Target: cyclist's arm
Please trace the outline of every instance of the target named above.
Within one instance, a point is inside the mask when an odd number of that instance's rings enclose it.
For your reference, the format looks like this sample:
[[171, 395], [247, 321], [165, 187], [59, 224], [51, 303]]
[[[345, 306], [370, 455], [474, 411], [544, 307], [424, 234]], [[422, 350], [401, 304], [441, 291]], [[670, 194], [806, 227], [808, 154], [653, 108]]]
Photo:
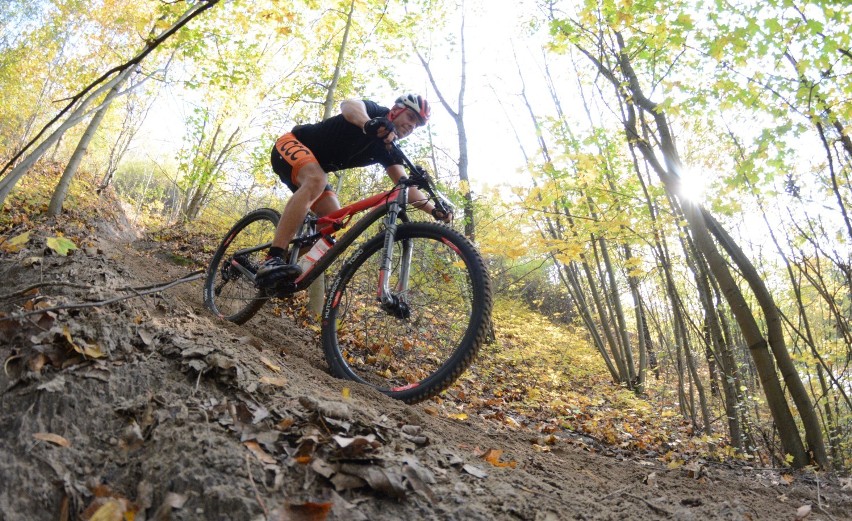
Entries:
[[[431, 216], [434, 206], [427, 196], [423, 194], [420, 190], [415, 187], [410, 187], [409, 190], [408, 195], [410, 203], [417, 208], [425, 212]], [[401, 165], [395, 164], [387, 167], [386, 172], [391, 179], [396, 183], [405, 173], [404, 169]], [[452, 214], [448, 214], [444, 220], [446, 223], [452, 218]]]
[[366, 106], [362, 100], [358, 99], [346, 99], [341, 104], [341, 112], [346, 121], [358, 127], [363, 129], [364, 125], [371, 119], [367, 112]]
[[[365, 103], [361, 99], [346, 99], [341, 104], [341, 112], [345, 120], [350, 123], [363, 130], [366, 123], [372, 119], [369, 115]], [[383, 139], [387, 144], [391, 143], [399, 137], [393, 132], [387, 134], [385, 130], [380, 130], [378, 136]]]

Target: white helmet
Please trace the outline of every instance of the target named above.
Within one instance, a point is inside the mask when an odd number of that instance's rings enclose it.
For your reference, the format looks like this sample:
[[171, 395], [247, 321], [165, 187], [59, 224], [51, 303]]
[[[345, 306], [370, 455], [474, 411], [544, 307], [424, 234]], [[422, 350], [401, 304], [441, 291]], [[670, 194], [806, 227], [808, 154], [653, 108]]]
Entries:
[[412, 109], [418, 117], [421, 125], [425, 125], [430, 116], [430, 108], [429, 104], [425, 98], [417, 94], [412, 93], [408, 93], [400, 96], [395, 102], [396, 107]]

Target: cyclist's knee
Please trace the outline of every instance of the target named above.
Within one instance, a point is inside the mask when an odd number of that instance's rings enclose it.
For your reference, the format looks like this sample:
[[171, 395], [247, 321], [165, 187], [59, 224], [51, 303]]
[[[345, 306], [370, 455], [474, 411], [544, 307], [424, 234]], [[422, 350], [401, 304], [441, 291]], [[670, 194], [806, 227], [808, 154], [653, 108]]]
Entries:
[[307, 165], [300, 170], [298, 176], [299, 187], [309, 192], [313, 199], [320, 197], [326, 188], [328, 176], [319, 166], [315, 165]]

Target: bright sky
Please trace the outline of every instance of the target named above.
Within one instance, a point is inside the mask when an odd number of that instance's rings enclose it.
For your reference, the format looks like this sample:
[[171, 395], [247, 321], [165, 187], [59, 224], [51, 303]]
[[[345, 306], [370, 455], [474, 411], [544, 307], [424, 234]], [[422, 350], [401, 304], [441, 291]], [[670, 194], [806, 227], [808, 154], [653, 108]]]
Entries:
[[[469, 174], [475, 190], [486, 184], [529, 184], [528, 176], [520, 176], [517, 172], [524, 162], [512, 124], [516, 127], [529, 153], [534, 149], [535, 137], [529, 116], [518, 98], [520, 84], [512, 47], [524, 2], [508, 3], [499, 9], [475, 7], [468, 2], [465, 33], [467, 51], [467, 86], [465, 94], [465, 122], [468, 138]], [[179, 92], [168, 89], [161, 94], [137, 137], [139, 143], [132, 154], [167, 164], [174, 160], [184, 141], [184, 121], [191, 112]], [[431, 127], [439, 146], [451, 152], [456, 161], [458, 142], [455, 122], [446, 112], [428, 81], [419, 60], [415, 58], [400, 69], [405, 72], [396, 79], [407, 89], [426, 94], [433, 107]], [[432, 65], [435, 77], [449, 104], [456, 110], [461, 61], [456, 55], [449, 59], [434, 59]], [[528, 91], [541, 82], [534, 60], [536, 51], [527, 49], [525, 43], [518, 43], [517, 52], [528, 73], [538, 77], [527, 81]], [[399, 93], [387, 91], [374, 99], [387, 107]], [[421, 129], [411, 139], [426, 140], [425, 132]], [[495, 95], [495, 90], [501, 94], [502, 106]], [[451, 30], [458, 30], [458, 21]]]

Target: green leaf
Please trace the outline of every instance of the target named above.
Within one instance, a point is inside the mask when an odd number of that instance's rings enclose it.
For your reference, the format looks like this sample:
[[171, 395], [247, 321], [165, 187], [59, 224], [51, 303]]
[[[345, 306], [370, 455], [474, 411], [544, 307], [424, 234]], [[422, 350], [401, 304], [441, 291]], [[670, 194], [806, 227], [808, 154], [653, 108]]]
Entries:
[[677, 18], [676, 23], [681, 26], [685, 28], [690, 30], [694, 27], [694, 23], [692, 18], [689, 14], [681, 13]]
[[63, 237], [49, 237], [46, 241], [47, 246], [60, 256], [67, 256], [70, 250], [77, 249], [77, 247], [73, 241]]

